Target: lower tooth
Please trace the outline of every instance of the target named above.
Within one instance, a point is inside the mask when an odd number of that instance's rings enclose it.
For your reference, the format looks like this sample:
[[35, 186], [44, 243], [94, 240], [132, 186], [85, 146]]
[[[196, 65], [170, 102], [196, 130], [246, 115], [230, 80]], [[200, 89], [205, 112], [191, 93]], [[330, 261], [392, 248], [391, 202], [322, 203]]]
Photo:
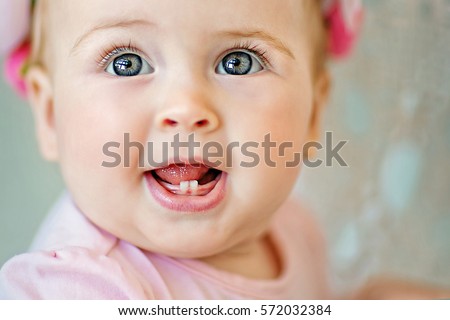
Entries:
[[199, 184], [197, 180], [194, 180], [189, 182], [189, 186], [192, 191], [196, 191], [198, 188]]
[[181, 181], [180, 184], [180, 192], [182, 192], [184, 194], [188, 193], [188, 191], [195, 192], [198, 190], [199, 184], [197, 180], [194, 180], [190, 181]]
[[182, 181], [180, 184], [180, 190], [184, 192], [188, 191], [188, 190], [190, 186], [190, 182], [188, 181]]

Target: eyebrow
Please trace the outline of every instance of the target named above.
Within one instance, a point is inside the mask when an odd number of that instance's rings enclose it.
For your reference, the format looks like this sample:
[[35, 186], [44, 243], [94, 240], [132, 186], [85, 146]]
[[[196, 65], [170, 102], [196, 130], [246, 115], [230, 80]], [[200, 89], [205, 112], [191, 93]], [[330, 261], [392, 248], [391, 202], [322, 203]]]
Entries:
[[[223, 36], [241, 38], [256, 38], [267, 42], [276, 49], [281, 52], [285, 54], [295, 60], [295, 58], [292, 52], [281, 40], [274, 36], [264, 31], [260, 30], [252, 30], [248, 31], [226, 31], [218, 33]], [[71, 51], [71, 54], [75, 52], [83, 41], [84, 41], [94, 33], [100, 31], [108, 29], [117, 28], [127, 28], [137, 26], [155, 27], [155, 24], [147, 20], [138, 19], [134, 20], [116, 21], [104, 23], [93, 28], [88, 31], [77, 39]]]
[[230, 37], [243, 38], [254, 38], [262, 40], [269, 43], [271, 46], [295, 60], [295, 57], [290, 49], [278, 38], [264, 31], [260, 30], [253, 30], [244, 32], [238, 31], [228, 31], [222, 32], [219, 34]]
[[126, 29], [134, 26], [138, 26], [155, 27], [155, 24], [149, 21], [137, 19], [138, 20], [131, 20], [119, 21], [107, 22], [99, 25], [91, 29], [78, 38], [71, 50], [71, 53], [74, 53], [79, 48], [80, 44], [88, 38], [94, 33], [100, 31], [108, 29], [121, 28]]

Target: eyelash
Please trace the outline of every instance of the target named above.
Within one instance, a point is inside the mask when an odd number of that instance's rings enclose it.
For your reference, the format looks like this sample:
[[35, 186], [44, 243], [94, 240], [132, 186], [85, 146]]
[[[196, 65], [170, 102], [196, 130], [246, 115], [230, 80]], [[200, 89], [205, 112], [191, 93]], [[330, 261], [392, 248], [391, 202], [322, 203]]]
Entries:
[[131, 41], [126, 45], [112, 45], [114, 46], [108, 48], [101, 51], [97, 60], [97, 62], [99, 69], [105, 69], [111, 60], [113, 58], [120, 55], [120, 54], [131, 53], [142, 55], [144, 55], [143, 52], [133, 45]]
[[271, 66], [269, 53], [258, 45], [259, 44], [254, 44], [250, 41], [240, 41], [235, 43], [233, 47], [226, 52], [223, 56], [224, 57], [230, 53], [237, 51], [244, 50], [249, 52], [253, 54], [258, 57], [261, 61], [264, 67], [269, 67]]
[[[101, 51], [97, 60], [97, 62], [99, 69], [105, 69], [111, 60], [113, 58], [122, 54], [129, 53], [133, 53], [137, 54], [144, 55], [137, 47], [133, 45], [131, 41], [125, 45], [114, 45], [108, 48]], [[256, 44], [251, 43], [251, 41], [239, 41], [234, 44], [223, 56], [224, 57], [228, 54], [235, 51], [244, 50], [249, 52], [257, 56], [265, 67], [271, 66], [270, 60], [268, 52]]]

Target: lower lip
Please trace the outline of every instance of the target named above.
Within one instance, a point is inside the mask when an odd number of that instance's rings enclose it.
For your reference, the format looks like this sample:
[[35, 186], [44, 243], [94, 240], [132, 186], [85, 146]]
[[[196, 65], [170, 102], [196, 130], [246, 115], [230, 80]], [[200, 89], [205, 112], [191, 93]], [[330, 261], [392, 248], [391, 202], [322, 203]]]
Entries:
[[227, 173], [222, 172], [214, 188], [207, 195], [199, 196], [177, 195], [170, 192], [157, 182], [151, 173], [145, 173], [145, 179], [150, 192], [155, 200], [162, 206], [167, 209], [174, 211], [188, 213], [203, 213], [214, 208], [220, 204], [225, 196], [225, 189], [227, 177]]

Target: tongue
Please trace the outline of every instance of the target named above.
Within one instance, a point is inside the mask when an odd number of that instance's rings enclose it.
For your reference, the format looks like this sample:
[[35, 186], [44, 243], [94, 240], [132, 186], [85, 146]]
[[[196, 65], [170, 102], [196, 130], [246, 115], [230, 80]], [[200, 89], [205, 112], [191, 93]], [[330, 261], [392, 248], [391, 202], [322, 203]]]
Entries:
[[195, 167], [190, 165], [175, 165], [175, 164], [164, 168], [155, 170], [155, 174], [164, 181], [165, 181], [173, 185], [179, 185], [183, 181], [199, 180], [210, 170], [206, 166], [202, 165], [196, 165]]

